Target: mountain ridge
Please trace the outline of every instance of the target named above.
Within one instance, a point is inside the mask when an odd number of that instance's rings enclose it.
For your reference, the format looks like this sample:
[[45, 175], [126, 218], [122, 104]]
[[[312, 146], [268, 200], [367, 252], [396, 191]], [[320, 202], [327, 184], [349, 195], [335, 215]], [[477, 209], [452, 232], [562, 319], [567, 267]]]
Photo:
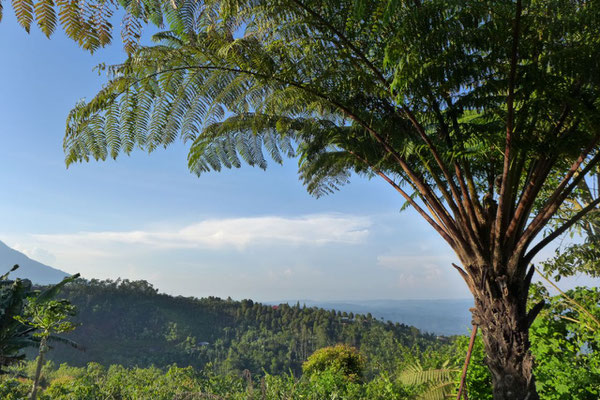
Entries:
[[8, 278], [30, 279], [34, 284], [45, 285], [57, 283], [66, 277], [71, 275], [62, 270], [52, 267], [32, 259], [23, 253], [16, 250], [8, 246], [4, 242], [0, 241], [0, 270], [0, 274], [4, 273], [10, 269], [14, 264], [19, 265], [18, 269], [10, 274]]

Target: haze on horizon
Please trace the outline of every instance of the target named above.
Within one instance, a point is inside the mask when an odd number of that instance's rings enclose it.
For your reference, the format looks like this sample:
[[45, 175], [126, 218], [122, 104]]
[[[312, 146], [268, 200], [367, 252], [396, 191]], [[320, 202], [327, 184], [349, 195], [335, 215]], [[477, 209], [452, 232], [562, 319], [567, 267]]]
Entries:
[[[6, 62], [0, 64], [3, 88], [0, 94], [0, 130], [4, 144], [0, 149], [0, 181], [5, 194], [0, 199], [0, 240], [36, 260], [71, 273], [80, 272], [85, 278], [145, 279], [169, 294], [247, 298], [260, 300], [291, 299], [337, 300], [356, 299], [465, 298], [470, 296], [458, 274], [449, 265], [457, 259], [441, 239], [411, 210], [399, 213], [403, 200], [380, 181], [355, 178], [338, 193], [319, 199], [310, 198], [296, 176], [296, 160], [286, 160], [282, 166], [271, 163], [266, 172], [248, 167], [195, 177], [186, 168], [187, 147], [181, 143], [149, 155], [138, 152], [114, 161], [76, 165], [66, 170], [61, 146], [67, 113], [79, 98], [92, 96], [106, 79], [92, 70], [96, 64], [121, 62], [125, 57], [118, 44], [89, 56], [59, 32], [49, 41], [35, 28], [29, 36], [17, 24], [12, 13], [6, 13], [0, 28], [0, 49]], [[576, 285], [598, 285], [598, 281], [583, 277], [567, 282], [564, 287]], [[552, 255], [551, 248], [540, 258]]]

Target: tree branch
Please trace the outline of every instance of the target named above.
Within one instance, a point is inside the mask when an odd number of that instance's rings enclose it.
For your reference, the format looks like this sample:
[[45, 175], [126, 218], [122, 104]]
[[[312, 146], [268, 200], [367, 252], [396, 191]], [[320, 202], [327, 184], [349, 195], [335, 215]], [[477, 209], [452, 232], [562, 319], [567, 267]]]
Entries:
[[519, 200], [514, 214], [506, 232], [507, 237], [514, 235], [517, 232], [521, 232], [527, 221], [535, 200], [545, 181], [554, 163], [553, 159], [538, 160], [532, 168], [528, 181], [528, 182], [524, 188]]
[[533, 220], [526, 229], [519, 241], [515, 250], [518, 252], [525, 248], [524, 246], [528, 243], [540, 232], [543, 227], [573, 190], [576, 186], [579, 180], [583, 179], [589, 170], [600, 161], [600, 152], [589, 162], [579, 175], [574, 178], [573, 182], [565, 189], [565, 187], [569, 182], [578, 169], [600, 138], [600, 133], [594, 139], [590, 145], [584, 150], [573, 164], [556, 189], [552, 194], [544, 207]]
[[520, 21], [522, 10], [522, 0], [517, 0], [516, 5], [515, 18], [513, 24], [512, 45], [509, 78], [509, 84], [507, 100], [507, 112], [506, 135], [503, 169], [496, 216], [494, 231], [493, 254], [495, 259], [499, 259], [502, 257], [500, 245], [508, 216], [509, 199], [512, 197], [509, 188], [508, 182], [511, 169], [511, 164], [514, 117], [514, 92], [516, 77], [516, 71], [518, 59], [518, 49], [520, 34]]
[[446, 230], [432, 219], [414, 200], [414, 199], [389, 177], [379, 169], [372, 164], [366, 159], [360, 156], [356, 153], [347, 149], [347, 151], [360, 161], [366, 165], [389, 184], [404, 197], [407, 202], [436, 230], [451, 247], [455, 249], [455, 242]]
[[[456, 202], [470, 240], [476, 243], [481, 248], [482, 244], [477, 233], [479, 229], [478, 224], [478, 220], [463, 177], [462, 172], [458, 164], [454, 159], [453, 163], [455, 176], [459, 183], [460, 195], [456, 192], [458, 191], [453, 181], [453, 177], [450, 177], [451, 181], [449, 182], [451, 190]], [[438, 102], [435, 99], [432, 88], [429, 88], [431, 92], [431, 102], [440, 128], [448, 147], [452, 149], [452, 141], [450, 136], [449, 127], [445, 121]], [[445, 98], [448, 107], [452, 107], [451, 99]], [[455, 129], [459, 128], [455, 117], [453, 121]], [[451, 205], [448, 199], [447, 202]]]
[[559, 236], [565, 232], [583, 217], [590, 211], [596, 207], [600, 202], [600, 197], [599, 197], [584, 208], [561, 226], [544, 238], [535, 246], [524, 256], [524, 262], [530, 263], [537, 253], [541, 250], [547, 245]]
[[293, 0], [291, 1], [301, 8], [319, 21], [326, 27], [350, 48], [365, 64], [375, 75], [377, 79], [384, 83], [386, 87], [389, 86], [389, 83], [385, 77], [361, 51], [341, 32], [320, 14], [310, 8], [303, 3], [299, 0]]

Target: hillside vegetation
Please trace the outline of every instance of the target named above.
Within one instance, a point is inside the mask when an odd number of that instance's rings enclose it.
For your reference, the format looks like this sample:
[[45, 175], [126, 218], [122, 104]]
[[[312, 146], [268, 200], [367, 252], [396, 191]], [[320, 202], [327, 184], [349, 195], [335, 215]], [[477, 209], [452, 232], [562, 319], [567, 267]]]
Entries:
[[[78, 280], [65, 287], [61, 295], [69, 298], [80, 308], [76, 322], [81, 324], [69, 337], [88, 348], [84, 353], [55, 344], [41, 372], [39, 399], [232, 399], [274, 400], [279, 399], [350, 399], [428, 399], [441, 400], [457, 393], [459, 375], [468, 345], [468, 337], [437, 338], [401, 324], [384, 323], [369, 316], [290, 305], [267, 306], [247, 300], [237, 301], [214, 298], [198, 299], [163, 295], [145, 281], [92, 281]], [[596, 288], [578, 288], [553, 297], [540, 285], [536, 285], [530, 303], [546, 298], [548, 302], [531, 328], [532, 349], [536, 360], [537, 389], [542, 400], [597, 400], [600, 392], [600, 290]], [[32, 353], [28, 362], [11, 366], [0, 379], [0, 399], [26, 399], [37, 374], [38, 361]], [[483, 340], [478, 336], [466, 382], [469, 399], [492, 400], [492, 377], [485, 365]]]
[[407, 348], [423, 349], [443, 347], [444, 343], [431, 334], [424, 334], [415, 328], [401, 324], [383, 323], [370, 316], [308, 307], [298, 304], [291, 306], [284, 304], [277, 306], [265, 305], [248, 300], [237, 301], [212, 297], [199, 299], [195, 298], [175, 297], [160, 293], [147, 282], [122, 280], [113, 281], [79, 280], [64, 289], [61, 295], [71, 301], [79, 310], [73, 321], [81, 325], [68, 337], [86, 348], [85, 353], [61, 345], [49, 355], [57, 363], [67, 362], [75, 366], [83, 366], [92, 361], [105, 365], [118, 364], [128, 367], [167, 366], [173, 364], [202, 368], [209, 362], [218, 372], [239, 372], [247, 370], [254, 374], [300, 372], [302, 362], [317, 349], [339, 343], [345, 343], [356, 347], [371, 360], [367, 374], [372, 375], [385, 370], [392, 370]]

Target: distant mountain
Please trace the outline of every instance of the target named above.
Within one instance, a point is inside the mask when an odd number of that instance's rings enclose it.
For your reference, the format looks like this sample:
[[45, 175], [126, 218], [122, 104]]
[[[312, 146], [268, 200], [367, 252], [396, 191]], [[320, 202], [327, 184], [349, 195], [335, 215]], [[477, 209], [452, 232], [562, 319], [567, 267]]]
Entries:
[[18, 264], [19, 268], [10, 274], [9, 278], [16, 278], [29, 279], [34, 283], [42, 285], [58, 283], [65, 277], [70, 276], [65, 272], [60, 270], [46, 265], [31, 259], [24, 254], [11, 248], [4, 243], [0, 241], [0, 275], [8, 271], [13, 265]]
[[[322, 301], [300, 300], [300, 303], [310, 307], [316, 306], [326, 309], [365, 314], [369, 313], [375, 318], [414, 326], [423, 332], [434, 333], [440, 335], [467, 335], [471, 326], [471, 315], [469, 308], [473, 307], [473, 300], [467, 299], [432, 299], [430, 300], [385, 300], [345, 301]], [[297, 301], [285, 301], [289, 304], [295, 304]], [[277, 304], [280, 302], [271, 302], [268, 304]]]

